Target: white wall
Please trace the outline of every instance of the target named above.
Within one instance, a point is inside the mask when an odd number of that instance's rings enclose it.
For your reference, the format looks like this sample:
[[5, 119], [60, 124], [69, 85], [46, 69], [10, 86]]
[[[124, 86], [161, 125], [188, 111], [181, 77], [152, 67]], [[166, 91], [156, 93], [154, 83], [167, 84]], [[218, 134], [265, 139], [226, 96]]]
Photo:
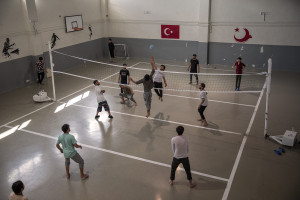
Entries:
[[[0, 11], [1, 15], [0, 20], [0, 44], [3, 45], [6, 37], [10, 37], [11, 41], [16, 43], [16, 47], [20, 48], [20, 55], [12, 55], [11, 58], [0, 57], [0, 62], [10, 61], [9, 60], [23, 57], [31, 55], [39, 55], [48, 50], [47, 44], [54, 32], [61, 39], [57, 41], [55, 48], [60, 48], [72, 45], [89, 41], [89, 34], [88, 25], [92, 24], [93, 34], [92, 40], [107, 36], [106, 35], [105, 26], [104, 0], [89, 0], [88, 2], [80, 0], [50, 0], [52, 1], [35, 0], [37, 9], [38, 21], [36, 24], [37, 30], [37, 34], [34, 33], [33, 24], [29, 19], [25, 0], [0, 0]], [[84, 30], [76, 32], [68, 33], [65, 32], [65, 25], [64, 16], [76, 15], [81, 14], [83, 18]]]
[[[234, 43], [235, 41], [233, 37], [235, 33], [234, 30], [237, 27], [241, 29], [246, 27], [249, 31], [253, 38], [248, 40], [247, 44], [283, 45], [300, 46], [300, 0], [225, 0], [212, 0], [212, 10], [211, 17], [212, 23], [211, 42]], [[267, 12], [265, 20], [263, 16], [259, 12]], [[244, 34], [242, 31], [241, 35]]]

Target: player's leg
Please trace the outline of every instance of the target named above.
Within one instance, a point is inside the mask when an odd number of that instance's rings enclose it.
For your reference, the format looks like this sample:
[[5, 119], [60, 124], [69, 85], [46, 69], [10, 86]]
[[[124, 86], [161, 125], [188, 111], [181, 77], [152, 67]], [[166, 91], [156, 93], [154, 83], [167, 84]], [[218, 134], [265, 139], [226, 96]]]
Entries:
[[41, 73], [37, 73], [38, 79], [38, 83], [41, 84]]
[[80, 175], [82, 179], [85, 179], [89, 177], [89, 176], [88, 174], [84, 174], [84, 161], [81, 156], [77, 153], [72, 157], [71, 158], [72, 160], [79, 164], [80, 171]]
[[163, 92], [162, 87], [163, 89], [163, 84], [162, 81], [159, 85], [160, 90], [159, 88], [159, 90], [161, 99], [161, 101], [163, 101], [163, 97], [162, 99], [163, 95]]
[[144, 98], [145, 104], [147, 111], [146, 117], [148, 118], [150, 115], [151, 103], [152, 99], [152, 95], [151, 91], [147, 92], [144, 92]]
[[107, 111], [109, 115], [108, 117], [110, 118], [114, 118], [113, 117], [111, 114], [109, 106], [107, 102], [108, 101], [104, 101], [102, 105], [103, 105], [105, 111]]
[[40, 84], [42, 84], [43, 78], [44, 80], [45, 72], [42, 72], [41, 75], [41, 80]]
[[204, 111], [206, 108], [206, 106], [201, 106], [200, 109], [200, 113], [199, 111], [202, 120], [202, 124], [203, 126], [207, 126], [208, 124], [204, 115]]
[[180, 160], [175, 158], [174, 156], [172, 162], [171, 166], [170, 181], [169, 180], [170, 185], [173, 185], [173, 181], [175, 180], [175, 174], [176, 170], [180, 163]]
[[65, 162], [66, 174], [67, 179], [71, 178], [70, 177], [69, 169], [70, 163], [70, 158], [65, 158]]
[[100, 117], [99, 112], [103, 111], [102, 110], [102, 102], [100, 102], [99, 101], [98, 106], [95, 117], [96, 119]]
[[239, 75], [236, 75], [236, 83], [235, 90], [239, 89], [238, 88], [238, 83]]
[[154, 82], [154, 87], [155, 89], [154, 90], [157, 95], [158, 95], [159, 99], [161, 98], [159, 92], [160, 91], [156, 88], [160, 87], [158, 85], [159, 83], [158, 82]]
[[196, 82], [197, 86], [199, 81], [198, 80], [198, 75], [196, 74], [194, 74], [196, 79]]
[[191, 72], [190, 75], [190, 80], [189, 84], [192, 84], [192, 78], [193, 74]]
[[121, 93], [119, 95], [122, 101], [121, 104], [125, 104], [125, 102], [124, 98], [125, 94], [123, 92], [122, 94], [122, 90]]
[[238, 75], [238, 91], [240, 88], [240, 86], [242, 75]]
[[188, 181], [189, 179], [190, 187], [192, 188], [196, 186], [196, 184], [192, 182], [192, 179], [190, 167], [189, 158], [187, 157], [188, 158], [183, 158], [182, 157], [181, 162], [185, 170], [187, 177]]

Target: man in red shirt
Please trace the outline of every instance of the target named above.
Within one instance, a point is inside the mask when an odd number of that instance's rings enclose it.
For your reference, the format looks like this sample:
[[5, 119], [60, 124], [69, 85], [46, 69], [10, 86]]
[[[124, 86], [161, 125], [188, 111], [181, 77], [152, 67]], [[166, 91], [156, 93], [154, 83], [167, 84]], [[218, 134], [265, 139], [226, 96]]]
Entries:
[[236, 85], [235, 90], [238, 91], [240, 90], [240, 86], [243, 69], [247, 66], [245, 64], [241, 62], [242, 58], [240, 57], [238, 57], [236, 62], [235, 63], [232, 67], [233, 70], [235, 66], [236, 68]]

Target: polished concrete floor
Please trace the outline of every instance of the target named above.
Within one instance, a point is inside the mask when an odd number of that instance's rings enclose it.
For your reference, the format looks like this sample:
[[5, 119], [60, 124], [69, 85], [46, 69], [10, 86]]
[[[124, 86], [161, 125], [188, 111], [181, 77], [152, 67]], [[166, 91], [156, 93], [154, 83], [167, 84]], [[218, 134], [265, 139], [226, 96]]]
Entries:
[[[131, 104], [121, 105], [117, 85], [105, 83], [106, 96], [114, 118], [108, 120], [107, 113], [103, 111], [99, 120], [94, 119], [97, 104], [90, 80], [56, 74], [55, 78], [57, 101], [45, 103], [34, 103], [31, 96], [41, 89], [45, 89], [52, 98], [51, 79], [46, 80], [42, 86], [33, 83], [25, 87], [0, 95], [0, 135], [12, 133], [0, 140], [1, 160], [1, 168], [0, 199], [6, 199], [11, 191], [11, 184], [20, 178], [25, 184], [24, 194], [31, 199], [109, 199], [158, 199], [221, 199], [228, 195], [228, 199], [286, 199], [293, 200], [299, 199], [300, 167], [300, 154], [299, 145], [292, 148], [286, 148], [286, 153], [280, 157], [272, 151], [279, 147], [276, 142], [263, 139], [264, 122], [265, 94], [259, 102], [260, 93], [236, 94], [208, 93], [209, 106], [205, 112], [209, 125], [203, 128], [197, 120], [198, 93], [167, 91], [163, 102], [158, 101], [157, 95], [153, 94], [151, 116], [148, 120], [144, 117], [146, 113], [141, 91], [134, 92], [138, 104], [137, 108]], [[300, 82], [300, 73], [274, 72], [272, 79], [272, 88], [270, 100], [269, 134], [280, 135], [293, 126], [297, 131], [300, 127], [299, 107], [300, 93], [297, 87]], [[176, 135], [175, 129], [179, 124], [183, 125], [190, 142], [189, 156], [193, 173], [193, 179], [197, 184], [196, 188], [190, 190], [184, 171], [178, 169], [174, 186], [168, 184], [172, 154], [170, 142], [171, 138]], [[71, 132], [84, 148], [77, 150], [85, 160], [85, 170], [91, 177], [85, 181], [80, 180], [78, 165], [71, 161], [71, 180], [66, 180], [63, 155], [55, 148], [56, 139], [61, 132], [60, 127], [65, 123], [71, 124]], [[116, 80], [115, 71], [103, 70], [97, 78], [101, 79]], [[130, 59], [126, 61], [128, 65], [143, 68], [147, 67], [143, 59]], [[169, 61], [159, 61], [171, 64], [183, 64]], [[170, 87], [174, 80], [169, 80]], [[123, 64], [122, 60], [115, 64]], [[257, 114], [253, 114], [257, 106]], [[137, 80], [142, 77], [132, 77]], [[73, 71], [80, 72], [80, 68]]]

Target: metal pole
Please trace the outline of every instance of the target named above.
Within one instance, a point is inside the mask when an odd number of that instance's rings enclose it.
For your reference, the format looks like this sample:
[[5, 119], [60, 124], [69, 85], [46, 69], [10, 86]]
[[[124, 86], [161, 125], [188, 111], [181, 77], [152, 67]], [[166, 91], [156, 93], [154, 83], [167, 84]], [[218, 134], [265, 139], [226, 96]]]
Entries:
[[267, 86], [266, 99], [266, 103], [265, 118], [265, 122], [264, 137], [267, 137], [268, 135], [268, 120], [269, 104], [269, 99], [271, 86], [271, 82], [272, 66], [272, 60], [270, 57], [268, 60], [268, 67], [267, 80], [267, 84], [266, 88]]
[[51, 46], [50, 41], [48, 41], [49, 55], [50, 59], [50, 63], [51, 71], [52, 79], [53, 95], [53, 100], [56, 101], [56, 96], [55, 87], [54, 76], [53, 67], [54, 67], [52, 55]]

